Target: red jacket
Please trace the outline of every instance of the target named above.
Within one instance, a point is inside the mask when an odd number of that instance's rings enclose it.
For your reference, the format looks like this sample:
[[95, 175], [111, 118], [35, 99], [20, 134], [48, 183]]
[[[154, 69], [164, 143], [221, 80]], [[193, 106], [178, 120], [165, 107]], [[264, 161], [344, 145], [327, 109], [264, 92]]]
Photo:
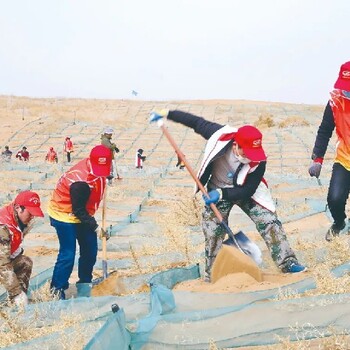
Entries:
[[21, 251], [21, 244], [23, 240], [24, 235], [19, 226], [14, 212], [14, 208], [13, 204], [10, 204], [0, 209], [0, 225], [6, 225], [9, 230], [11, 234], [10, 236], [11, 240], [11, 258], [16, 257]]

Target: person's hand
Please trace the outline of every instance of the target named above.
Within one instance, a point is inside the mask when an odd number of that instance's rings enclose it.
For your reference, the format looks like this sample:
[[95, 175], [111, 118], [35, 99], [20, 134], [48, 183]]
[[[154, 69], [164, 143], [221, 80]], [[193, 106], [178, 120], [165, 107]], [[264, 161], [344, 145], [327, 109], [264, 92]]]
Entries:
[[154, 111], [150, 113], [150, 117], [149, 119], [150, 123], [152, 123], [157, 122], [159, 126], [159, 123], [163, 124], [163, 118], [167, 118], [169, 111], [164, 109], [160, 111]]
[[102, 241], [102, 238], [106, 238], [107, 241], [111, 236], [111, 232], [112, 230], [111, 225], [109, 228], [105, 229], [104, 229], [101, 227], [98, 228], [99, 236], [99, 237]]
[[210, 204], [214, 203], [215, 204], [219, 201], [222, 196], [222, 191], [217, 189], [209, 192], [207, 196], [205, 195], [203, 195], [203, 199], [205, 203], [205, 205], [210, 206]]
[[319, 178], [322, 167], [323, 158], [318, 158], [314, 159], [308, 170], [311, 177], [314, 177]]
[[22, 291], [22, 292], [13, 298], [13, 302], [16, 306], [20, 307], [24, 307], [28, 305], [28, 298], [25, 292]]

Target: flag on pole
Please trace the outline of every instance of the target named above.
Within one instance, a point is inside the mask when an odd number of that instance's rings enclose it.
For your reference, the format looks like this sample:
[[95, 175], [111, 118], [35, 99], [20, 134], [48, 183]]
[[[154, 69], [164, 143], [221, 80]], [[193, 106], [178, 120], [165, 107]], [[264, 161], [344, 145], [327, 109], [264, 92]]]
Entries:
[[138, 92], [134, 90], [132, 90], [132, 94], [133, 96], [137, 96], [138, 94]]

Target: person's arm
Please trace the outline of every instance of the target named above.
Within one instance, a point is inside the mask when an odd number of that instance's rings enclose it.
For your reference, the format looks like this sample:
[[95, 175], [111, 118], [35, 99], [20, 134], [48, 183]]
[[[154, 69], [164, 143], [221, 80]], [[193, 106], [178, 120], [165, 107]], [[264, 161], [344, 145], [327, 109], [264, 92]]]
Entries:
[[334, 118], [332, 110], [329, 101], [324, 111], [323, 118], [318, 130], [312, 154], [312, 159], [314, 160], [319, 158], [323, 159], [325, 154], [331, 137], [335, 126]]
[[174, 122], [182, 124], [193, 129], [197, 133], [199, 134], [207, 140], [218, 130], [223, 127], [223, 125], [213, 122], [207, 120], [201, 117], [196, 116], [192, 114], [177, 110], [173, 110], [168, 113], [167, 119], [174, 121]]
[[229, 200], [229, 201], [244, 200], [251, 198], [257, 189], [262, 179], [266, 169], [266, 162], [260, 162], [257, 168], [252, 173], [248, 174], [245, 181], [243, 185], [239, 186], [239, 184], [232, 188], [222, 188], [222, 199]]
[[94, 217], [89, 214], [86, 208], [86, 205], [90, 196], [91, 191], [87, 183], [82, 181], [78, 181], [73, 183], [70, 187], [70, 194], [73, 214], [81, 221], [81, 223], [85, 224], [89, 226], [95, 231], [98, 225]]
[[0, 227], [0, 284], [4, 286], [7, 291], [11, 289], [11, 290], [20, 288], [20, 284], [14, 271], [11, 262], [11, 244], [10, 233], [7, 227], [4, 225]]

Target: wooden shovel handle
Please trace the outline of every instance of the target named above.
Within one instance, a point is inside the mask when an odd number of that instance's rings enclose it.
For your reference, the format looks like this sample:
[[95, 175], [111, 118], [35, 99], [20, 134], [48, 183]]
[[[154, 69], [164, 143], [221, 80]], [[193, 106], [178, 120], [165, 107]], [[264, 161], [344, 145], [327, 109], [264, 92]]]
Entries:
[[[172, 137], [163, 122], [160, 126], [163, 133], [166, 137], [176, 152], [181, 161], [185, 164], [185, 166], [193, 179], [196, 183], [203, 195], [208, 196], [208, 194], [202, 183], [201, 183], [196, 174], [177, 145], [175, 141]], [[244, 253], [242, 249], [236, 239], [232, 231], [224, 221], [222, 216], [220, 212], [214, 203], [210, 203], [210, 207], [219, 221], [221, 225], [225, 228], [228, 234], [232, 239], [236, 245], [239, 250]]]
[[[102, 215], [102, 224], [101, 226], [103, 230], [106, 230], [106, 219], [107, 201], [107, 191], [108, 185], [106, 185], [104, 192], [103, 198]], [[105, 236], [103, 236], [102, 239], [102, 256], [103, 260], [107, 260], [107, 240]]]

